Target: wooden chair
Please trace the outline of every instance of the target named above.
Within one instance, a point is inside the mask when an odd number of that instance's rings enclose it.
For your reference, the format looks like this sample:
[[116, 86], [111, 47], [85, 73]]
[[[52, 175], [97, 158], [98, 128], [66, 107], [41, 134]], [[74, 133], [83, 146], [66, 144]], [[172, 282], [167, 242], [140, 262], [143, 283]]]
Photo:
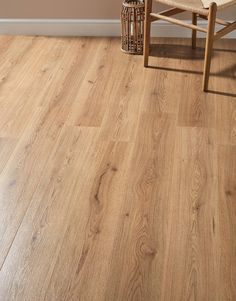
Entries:
[[[157, 0], [155, 1], [174, 7], [156, 14], [152, 12], [152, 0], [145, 0], [145, 25], [144, 48], [144, 66], [147, 67], [148, 65], [150, 42], [150, 35], [151, 23], [158, 20], [164, 20], [172, 23], [178, 25], [192, 29], [192, 47], [196, 48], [197, 31], [200, 31], [206, 33], [206, 39], [205, 58], [204, 69], [203, 90], [207, 92], [208, 88], [212, 52], [213, 46], [213, 42], [219, 39], [232, 31], [236, 29], [236, 21], [232, 23], [223, 20], [216, 17], [218, 9], [222, 9], [236, 3], [236, 0], [215, 0], [215, 2], [211, 3], [207, 0]], [[187, 11], [192, 13], [192, 24], [187, 23], [182, 20], [179, 20], [171, 17], [171, 16]], [[208, 25], [207, 29], [199, 27], [197, 23], [198, 16], [203, 19], [208, 20]], [[215, 33], [215, 24], [217, 23], [224, 26], [222, 29]]]

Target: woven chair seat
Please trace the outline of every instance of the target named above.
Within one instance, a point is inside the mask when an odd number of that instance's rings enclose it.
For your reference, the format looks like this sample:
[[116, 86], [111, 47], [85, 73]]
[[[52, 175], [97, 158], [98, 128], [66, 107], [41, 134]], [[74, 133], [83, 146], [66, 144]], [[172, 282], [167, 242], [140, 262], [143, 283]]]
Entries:
[[203, 4], [203, 5], [205, 8], [209, 8], [210, 4], [213, 2], [215, 2], [217, 5], [219, 9], [220, 9], [230, 6], [234, 4], [236, 4], [236, 0], [214, 0], [216, 1], [210, 0], [201, 0]]
[[206, 9], [208, 9], [211, 3], [214, 2], [217, 4], [219, 10], [220, 9], [221, 9], [232, 5], [236, 3], [236, 0], [190, 0], [155, 0], [158, 2], [165, 4], [185, 10], [198, 13], [200, 14], [206, 12]]

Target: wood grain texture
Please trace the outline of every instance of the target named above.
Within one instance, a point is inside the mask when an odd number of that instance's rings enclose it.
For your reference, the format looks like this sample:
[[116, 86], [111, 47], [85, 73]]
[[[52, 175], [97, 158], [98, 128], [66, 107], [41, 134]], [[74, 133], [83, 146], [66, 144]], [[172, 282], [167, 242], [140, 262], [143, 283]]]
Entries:
[[99, 38], [0, 37], [0, 301], [109, 301], [113, 300], [168, 301], [221, 301], [236, 300], [236, 101], [235, 69], [236, 45], [234, 40], [216, 42], [212, 65], [212, 85], [217, 89], [207, 94], [201, 92], [202, 67], [204, 55], [204, 41], [199, 40], [197, 49], [192, 50], [191, 40], [173, 39], [158, 39], [158, 45], [152, 46], [148, 69], [143, 68], [142, 57], [125, 55], [120, 52], [118, 39]]
[[[176, 137], [172, 183], [171, 192], [170, 220], [169, 235], [169, 248], [165, 255], [165, 266], [162, 296], [163, 300], [217, 300], [216, 279], [217, 262], [214, 257], [216, 253], [215, 242], [215, 233], [218, 226], [216, 209], [217, 195], [216, 191], [218, 183], [217, 180], [217, 164], [214, 141], [214, 134], [209, 132], [204, 128], [192, 128], [179, 128]], [[175, 257], [176, 252], [178, 252], [178, 258]], [[171, 287], [175, 288], [174, 292]]]

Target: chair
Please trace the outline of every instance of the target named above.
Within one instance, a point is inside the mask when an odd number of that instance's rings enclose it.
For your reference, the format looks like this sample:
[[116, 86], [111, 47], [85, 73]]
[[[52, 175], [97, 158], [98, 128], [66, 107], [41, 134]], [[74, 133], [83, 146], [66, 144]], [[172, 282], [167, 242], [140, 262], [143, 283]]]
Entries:
[[[207, 91], [208, 87], [210, 71], [213, 42], [217, 40], [236, 29], [236, 21], [231, 23], [216, 17], [218, 9], [222, 9], [236, 3], [236, 0], [216, 0], [212, 3], [208, 0], [154, 0], [160, 3], [173, 7], [159, 13], [152, 13], [152, 0], [145, 0], [145, 17], [144, 50], [144, 66], [148, 67], [150, 40], [150, 35], [151, 23], [158, 20], [163, 20], [188, 28], [192, 30], [192, 49], [196, 48], [197, 31], [206, 33], [205, 61], [204, 66], [203, 87], [203, 91]], [[185, 11], [192, 12], [192, 25], [181, 20], [170, 17]], [[198, 17], [209, 21], [207, 29], [199, 27], [197, 24]], [[220, 30], [215, 33], [215, 23], [225, 26]]]

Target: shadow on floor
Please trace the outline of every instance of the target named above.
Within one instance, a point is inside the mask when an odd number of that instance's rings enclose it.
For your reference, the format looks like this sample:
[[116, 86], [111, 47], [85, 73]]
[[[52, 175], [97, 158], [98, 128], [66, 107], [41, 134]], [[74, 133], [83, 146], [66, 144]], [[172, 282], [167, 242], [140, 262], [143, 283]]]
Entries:
[[[151, 56], [165, 58], [165, 57], [177, 59], [201, 60], [204, 59], [205, 53], [205, 48], [203, 47], [198, 47], [195, 49], [191, 49], [193, 48], [189, 45], [169, 44], [152, 44], [151, 47]], [[217, 56], [219, 51], [220, 52], [229, 53], [235, 53], [236, 55], [236, 50], [234, 49], [230, 49], [216, 48], [214, 47], [213, 57]]]
[[[230, 78], [236, 80], [236, 74], [235, 76], [236, 68], [236, 64], [232, 65], [234, 66], [228, 67], [224, 69], [219, 72], [215, 73], [216, 72], [211, 72], [212, 77], [213, 76], [224, 77]], [[153, 69], [163, 70], [168, 71], [185, 73], [190, 74], [203, 74], [203, 72], [201, 71], [189, 70], [176, 68], [172, 68], [159, 66], [148, 66], [148, 68]]]
[[204, 59], [204, 48], [200, 48], [192, 49], [192, 47], [187, 45], [167, 44], [152, 44], [151, 47], [151, 56], [163, 58], [179, 59], [190, 60], [200, 60]]
[[[151, 50], [150, 56], [161, 58], [176, 59], [189, 60], [204, 60], [205, 49], [201, 47], [195, 48], [197, 49], [192, 49], [192, 47], [188, 45], [166, 44], [153, 44]], [[222, 77], [231, 79], [236, 80], [236, 62], [232, 66], [228, 66], [223, 69], [219, 72], [211, 72], [211, 76]], [[190, 70], [184, 69], [174, 68], [159, 66], [150, 66], [147, 68], [162, 70], [170, 72], [180, 72], [182, 73], [202, 75], [202, 71]], [[218, 48], [214, 48], [213, 57], [219, 56], [218, 52], [228, 52], [236, 54], [236, 50], [222, 49]], [[236, 93], [231, 93], [211, 90], [207, 92], [225, 96], [236, 97]]]
[[208, 93], [209, 93], [222, 96], [232, 97], [236, 98], [236, 93], [231, 93], [220, 91], [208, 90], [207, 94]]

